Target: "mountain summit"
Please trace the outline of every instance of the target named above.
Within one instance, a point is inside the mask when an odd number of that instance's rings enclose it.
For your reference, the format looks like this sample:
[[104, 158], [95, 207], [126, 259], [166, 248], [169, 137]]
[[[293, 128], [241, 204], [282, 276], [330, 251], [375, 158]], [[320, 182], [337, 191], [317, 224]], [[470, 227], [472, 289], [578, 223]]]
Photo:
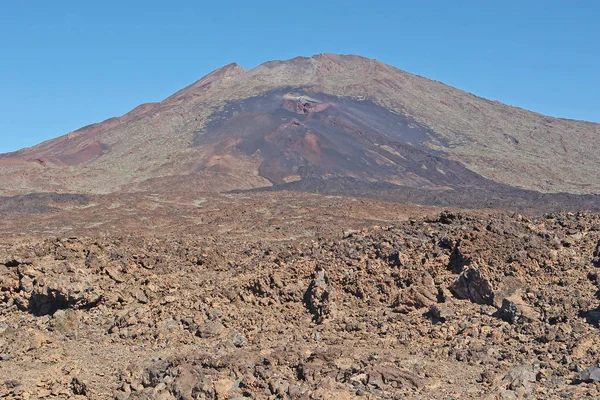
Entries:
[[478, 97], [435, 81], [411, 74], [372, 59], [349, 55], [321, 54], [309, 58], [299, 57], [284, 61], [270, 61], [248, 71], [233, 63], [218, 69], [159, 103], [143, 104], [123, 116], [88, 126], [30, 148], [0, 156], [1, 194], [6, 195], [47, 191], [69, 193], [104, 193], [149, 190], [193, 190], [211, 192], [278, 186], [310, 180], [348, 179], [418, 188], [452, 188], [463, 187], [492, 188], [496, 185], [547, 192], [600, 193], [600, 154], [593, 148], [600, 135], [600, 124], [553, 118]]

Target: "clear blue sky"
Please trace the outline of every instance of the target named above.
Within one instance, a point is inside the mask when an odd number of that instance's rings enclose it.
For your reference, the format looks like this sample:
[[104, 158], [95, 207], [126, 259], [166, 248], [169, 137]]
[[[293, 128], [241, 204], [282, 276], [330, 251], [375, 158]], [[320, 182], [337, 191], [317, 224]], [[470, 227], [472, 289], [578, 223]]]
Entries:
[[502, 1], [399, 1], [320, 0], [316, 1], [201, 1], [109, 0], [95, 1], [31, 1], [4, 1], [0, 8], [0, 152], [10, 151], [61, 135], [85, 125], [119, 115], [144, 102], [159, 101], [218, 67], [233, 62], [251, 68], [265, 61], [326, 52], [359, 54], [377, 59], [407, 71], [435, 79], [482, 96], [554, 116], [600, 121], [600, 1], [552, 0]]

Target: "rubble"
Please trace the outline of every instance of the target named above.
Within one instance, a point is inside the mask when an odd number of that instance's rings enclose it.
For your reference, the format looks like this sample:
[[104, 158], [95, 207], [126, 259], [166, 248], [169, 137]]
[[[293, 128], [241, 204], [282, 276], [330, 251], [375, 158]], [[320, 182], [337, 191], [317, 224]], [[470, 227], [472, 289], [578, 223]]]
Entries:
[[[350, 235], [333, 234], [282, 241], [247, 240], [189, 235], [45, 238], [0, 243], [0, 398], [146, 399], [211, 398], [378, 398], [469, 399], [570, 398], [600, 396], [595, 384], [597, 372], [594, 366], [600, 358], [596, 320], [598, 280], [594, 259], [600, 231], [594, 229], [600, 220], [599, 215], [555, 214], [553, 218], [461, 213], [459, 217], [425, 218], [353, 231]], [[463, 267], [448, 268], [459, 244]]]

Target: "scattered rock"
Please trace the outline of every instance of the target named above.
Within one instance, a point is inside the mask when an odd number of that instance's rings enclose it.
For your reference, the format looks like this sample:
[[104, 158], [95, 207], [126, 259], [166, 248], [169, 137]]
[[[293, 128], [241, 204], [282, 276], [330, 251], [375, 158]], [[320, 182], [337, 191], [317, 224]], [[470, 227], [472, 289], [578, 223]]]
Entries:
[[[19, 380], [19, 385], [0, 382], [0, 398], [69, 398], [167, 399], [316, 398], [482, 398], [489, 394], [494, 399], [553, 398], [598, 398], [597, 369], [580, 372], [582, 367], [598, 362], [598, 330], [588, 313], [597, 306], [598, 272], [592, 263], [600, 232], [591, 230], [600, 217], [557, 214], [551, 220], [501, 215], [464, 215], [439, 224], [416, 219], [393, 226], [359, 230], [342, 239], [338, 230], [314, 239], [237, 243], [220, 236], [208, 239], [195, 237], [55, 239], [16, 245], [0, 244], [0, 254], [27, 254], [28, 264], [0, 265], [0, 368], [4, 381]], [[448, 268], [452, 255], [461, 258], [459, 276]], [[575, 238], [566, 248], [561, 244], [564, 236]], [[522, 364], [535, 362], [542, 366], [540, 370]], [[96, 363], [107, 363], [101, 373]], [[151, 260], [146, 268], [140, 260]]]

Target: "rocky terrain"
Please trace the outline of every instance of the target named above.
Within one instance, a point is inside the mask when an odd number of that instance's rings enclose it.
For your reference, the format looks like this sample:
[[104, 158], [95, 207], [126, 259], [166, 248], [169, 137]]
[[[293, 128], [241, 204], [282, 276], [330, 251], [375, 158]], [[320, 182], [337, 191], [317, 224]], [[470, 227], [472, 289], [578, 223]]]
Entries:
[[594, 145], [600, 134], [600, 124], [552, 118], [494, 102], [363, 57], [322, 54], [308, 58], [300, 57], [284, 61], [270, 61], [248, 71], [233, 63], [215, 71], [159, 103], [143, 104], [125, 115], [88, 126], [36, 146], [0, 156], [0, 195], [20, 195], [39, 192], [94, 194], [128, 192], [193, 190], [214, 193], [227, 191], [271, 187], [306, 179], [353, 178], [367, 183], [378, 182], [413, 188], [454, 189], [474, 188], [490, 195], [505, 187], [551, 193], [595, 194], [600, 190], [597, 167], [600, 160]]
[[269, 62], [247, 71], [231, 63], [161, 102], [141, 105], [126, 115], [86, 127], [28, 149], [0, 155], [0, 399], [101, 399], [136, 400], [245, 399], [482, 399], [491, 400], [600, 398], [600, 208], [597, 142], [600, 124], [551, 118], [490, 101], [360, 56], [321, 55]]
[[[234, 195], [205, 198], [201, 207], [182, 197], [157, 198], [129, 202], [140, 210], [129, 217], [124, 206], [116, 207], [111, 198], [91, 198], [86, 206], [78, 199], [53, 200], [52, 210], [37, 211], [32, 206], [27, 213], [6, 212], [0, 230], [0, 398], [145, 399], [312, 399], [393, 398], [450, 399], [598, 398], [598, 350], [600, 239], [600, 216], [586, 213], [556, 213], [539, 216], [493, 211], [446, 211], [343, 197], [259, 192], [232, 201]], [[180, 215], [175, 226], [144, 230], [144, 211], [153, 209], [156, 225]], [[36, 232], [33, 226], [17, 224], [26, 217], [43, 221], [46, 232]], [[218, 210], [228, 210], [221, 224], [208, 218]], [[104, 218], [110, 208], [121, 225]]]

